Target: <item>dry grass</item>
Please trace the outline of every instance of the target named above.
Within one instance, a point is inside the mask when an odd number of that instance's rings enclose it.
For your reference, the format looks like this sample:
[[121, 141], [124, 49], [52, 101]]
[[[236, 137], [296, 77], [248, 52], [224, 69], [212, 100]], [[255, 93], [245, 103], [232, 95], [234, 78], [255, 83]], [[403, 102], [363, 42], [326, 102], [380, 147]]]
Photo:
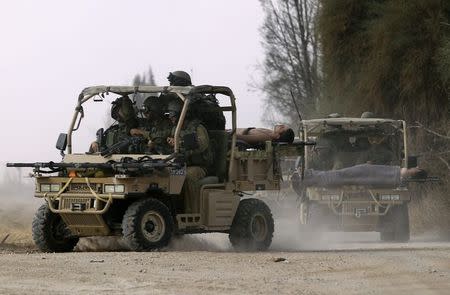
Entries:
[[33, 244], [31, 236], [31, 225], [32, 219], [34, 212], [31, 208], [21, 207], [15, 207], [17, 208], [0, 209], [0, 242], [8, 235], [9, 235], [4, 242], [4, 244], [11, 244], [21, 246], [28, 246]]
[[450, 200], [447, 192], [450, 186], [446, 184], [447, 189], [445, 190], [440, 187], [434, 188], [428, 185], [427, 189], [423, 190], [423, 195], [415, 200], [412, 201], [410, 205], [410, 210], [411, 230], [414, 235], [430, 234], [430, 233], [443, 239], [450, 239]]

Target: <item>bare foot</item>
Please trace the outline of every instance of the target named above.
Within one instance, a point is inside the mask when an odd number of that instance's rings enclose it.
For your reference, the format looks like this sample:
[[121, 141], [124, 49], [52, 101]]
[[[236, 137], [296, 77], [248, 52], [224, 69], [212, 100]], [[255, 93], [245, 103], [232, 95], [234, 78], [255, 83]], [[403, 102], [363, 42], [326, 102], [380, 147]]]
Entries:
[[408, 177], [416, 177], [426, 172], [424, 170], [417, 167], [412, 167], [414, 168], [401, 168], [401, 177], [405, 178]]

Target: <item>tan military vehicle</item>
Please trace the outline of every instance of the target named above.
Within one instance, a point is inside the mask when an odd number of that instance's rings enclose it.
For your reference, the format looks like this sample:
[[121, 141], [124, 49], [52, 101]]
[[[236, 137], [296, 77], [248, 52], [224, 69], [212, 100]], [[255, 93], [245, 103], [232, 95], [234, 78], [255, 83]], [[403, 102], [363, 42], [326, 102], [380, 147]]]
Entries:
[[[410, 236], [409, 225], [408, 204], [411, 199], [411, 195], [406, 185], [402, 184], [394, 187], [383, 185], [368, 185], [363, 182], [356, 176], [355, 181], [331, 187], [324, 187], [312, 186], [297, 188], [297, 192], [300, 196], [300, 217], [301, 223], [311, 230], [336, 231], [380, 231], [381, 240], [392, 241], [408, 241]], [[306, 147], [302, 166], [305, 170], [302, 173], [311, 169], [322, 171], [333, 171], [361, 164], [369, 164], [406, 167], [408, 157], [406, 125], [404, 121], [374, 118], [346, 118], [339, 117], [309, 120], [303, 120], [301, 126], [301, 135], [304, 140], [316, 141], [316, 146]]]
[[[33, 167], [36, 180], [35, 197], [44, 199], [45, 203], [39, 209], [33, 222], [33, 239], [41, 251], [60, 252], [73, 250], [80, 237], [95, 236], [122, 236], [131, 250], [143, 251], [161, 248], [167, 245], [174, 234], [219, 232], [228, 233], [231, 243], [236, 249], [251, 250], [266, 250], [271, 244], [274, 228], [274, 222], [270, 211], [264, 202], [253, 198], [245, 198], [247, 191], [276, 190], [280, 189], [280, 174], [276, 160], [283, 155], [297, 155], [303, 152], [303, 145], [266, 143], [264, 148], [238, 148], [236, 141], [236, 109], [234, 93], [228, 88], [212, 86], [182, 87], [167, 87], [145, 86], [134, 87], [112, 86], [97, 86], [84, 89], [79, 96], [73, 117], [67, 134], [60, 134], [56, 147], [64, 154], [61, 162], [35, 163], [8, 163], [9, 167]], [[97, 153], [73, 153], [73, 134], [79, 127], [84, 115], [83, 106], [90, 100], [100, 104], [107, 95], [129, 96], [137, 93], [161, 97], [174, 96], [184, 104], [175, 131], [174, 152], [168, 155], [152, 154], [119, 154], [115, 152], [128, 145], [141, 144], [135, 137], [119, 142], [120, 149], [111, 149]], [[194, 93], [198, 95], [220, 95], [228, 101], [219, 109], [230, 114], [231, 130], [207, 130], [214, 155], [214, 166], [211, 174], [199, 181], [200, 189], [198, 212], [186, 213], [183, 186], [186, 176], [186, 167], [180, 150], [181, 142], [180, 133]]]

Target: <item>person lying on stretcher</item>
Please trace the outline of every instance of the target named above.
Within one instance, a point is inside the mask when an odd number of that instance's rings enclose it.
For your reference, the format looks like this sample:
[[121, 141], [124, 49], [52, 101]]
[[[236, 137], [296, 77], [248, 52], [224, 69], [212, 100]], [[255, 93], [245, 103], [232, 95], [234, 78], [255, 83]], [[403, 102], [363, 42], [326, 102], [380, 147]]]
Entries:
[[286, 125], [275, 125], [273, 130], [265, 128], [256, 128], [252, 127], [248, 128], [236, 128], [236, 135], [238, 140], [246, 142], [250, 145], [254, 145], [261, 144], [267, 141], [277, 142], [292, 143], [294, 140], [294, 134], [293, 130]]
[[363, 164], [336, 170], [322, 171], [310, 169], [305, 169], [303, 180], [298, 170], [291, 177], [292, 184], [294, 189], [297, 193], [306, 187], [322, 187], [327, 188], [338, 187], [348, 185], [357, 185], [381, 188], [394, 188], [400, 186], [405, 180], [412, 179], [422, 179], [427, 177], [426, 171], [417, 167], [413, 168], [402, 168], [398, 166]]

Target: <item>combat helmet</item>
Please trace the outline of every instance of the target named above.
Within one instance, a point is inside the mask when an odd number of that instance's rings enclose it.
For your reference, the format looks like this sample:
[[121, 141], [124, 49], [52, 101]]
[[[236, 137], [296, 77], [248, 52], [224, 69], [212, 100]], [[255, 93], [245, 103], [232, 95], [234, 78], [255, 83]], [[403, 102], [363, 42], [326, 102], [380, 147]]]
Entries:
[[133, 102], [131, 100], [128, 96], [121, 96], [113, 101], [112, 103], [111, 110], [111, 117], [119, 122], [124, 122], [131, 121], [136, 119], [136, 114], [133, 106]]
[[332, 113], [328, 115], [327, 114], [327, 118], [340, 118], [343, 116], [339, 113]]
[[146, 98], [143, 103], [144, 112], [147, 113], [152, 114], [156, 114], [161, 116], [164, 115], [164, 104], [162, 100], [155, 96], [150, 96]]
[[171, 86], [191, 86], [192, 84], [190, 75], [187, 72], [183, 71], [173, 71], [175, 72], [170, 72], [168, 77], [166, 78], [168, 79]]
[[169, 118], [179, 117], [180, 114], [182, 109], [182, 104], [180, 100], [178, 99], [172, 99], [168, 102], [166, 110], [167, 111], [163, 114]]
[[374, 118], [375, 116], [376, 115], [372, 112], [368, 111], [364, 112], [363, 112], [361, 116], [361, 118]]

